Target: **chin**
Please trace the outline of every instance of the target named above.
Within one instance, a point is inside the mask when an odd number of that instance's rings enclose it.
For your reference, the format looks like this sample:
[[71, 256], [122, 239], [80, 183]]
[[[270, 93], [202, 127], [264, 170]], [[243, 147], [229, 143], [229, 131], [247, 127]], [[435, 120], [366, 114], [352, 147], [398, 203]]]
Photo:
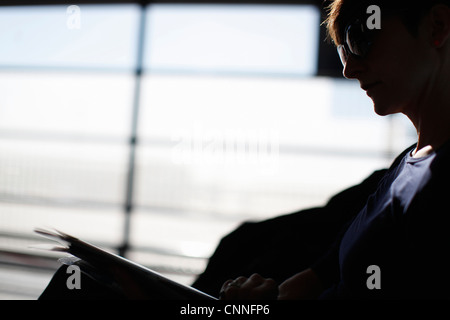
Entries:
[[380, 110], [376, 108], [374, 108], [375, 113], [379, 116], [386, 116], [392, 114], [383, 110]]
[[374, 102], [374, 111], [377, 115], [381, 116], [385, 116], [388, 115], [388, 114], [385, 109], [378, 106]]
[[397, 111], [395, 107], [388, 103], [381, 103], [383, 102], [373, 100], [373, 104], [375, 113], [380, 116], [385, 116], [397, 113], [400, 111]]

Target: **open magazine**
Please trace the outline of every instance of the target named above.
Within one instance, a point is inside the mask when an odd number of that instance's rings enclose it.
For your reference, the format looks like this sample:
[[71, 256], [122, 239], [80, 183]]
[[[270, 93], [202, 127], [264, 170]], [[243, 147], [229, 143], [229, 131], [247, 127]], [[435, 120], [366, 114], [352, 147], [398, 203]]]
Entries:
[[158, 299], [191, 300], [216, 300], [216, 298], [189, 286], [178, 283], [148, 268], [115, 254], [106, 251], [98, 247], [72, 236], [59, 231], [51, 231], [43, 229], [35, 229], [35, 232], [43, 236], [56, 241], [61, 244], [52, 248], [49, 250], [69, 253], [73, 257], [63, 258], [59, 260], [65, 264], [73, 264], [78, 266], [81, 272], [113, 290], [119, 291], [123, 290], [123, 286], [117, 278], [117, 272], [120, 272], [127, 279], [133, 279], [148, 296]]

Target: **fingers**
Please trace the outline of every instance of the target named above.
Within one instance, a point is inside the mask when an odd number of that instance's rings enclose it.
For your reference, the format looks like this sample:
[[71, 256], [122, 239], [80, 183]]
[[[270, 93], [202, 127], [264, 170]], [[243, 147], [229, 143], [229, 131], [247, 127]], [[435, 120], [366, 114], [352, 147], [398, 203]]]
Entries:
[[239, 295], [239, 290], [240, 292], [241, 287], [248, 279], [244, 277], [240, 277], [234, 280], [229, 280], [224, 283], [220, 292], [220, 297], [221, 299], [234, 300], [238, 299]]
[[248, 278], [240, 277], [234, 280], [229, 280], [225, 282], [220, 293], [220, 298], [226, 300], [263, 300], [276, 299], [278, 292], [278, 286], [276, 282], [272, 279], [268, 279], [264, 278], [258, 274], [254, 274]]

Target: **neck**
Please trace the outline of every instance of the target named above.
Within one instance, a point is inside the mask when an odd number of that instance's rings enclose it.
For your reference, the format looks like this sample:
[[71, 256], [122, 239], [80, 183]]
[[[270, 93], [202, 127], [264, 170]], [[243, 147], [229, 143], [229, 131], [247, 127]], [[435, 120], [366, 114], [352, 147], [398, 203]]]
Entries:
[[[416, 156], [423, 156], [437, 149], [448, 140], [450, 140], [450, 105], [446, 104], [437, 104], [437, 100], [425, 106], [427, 112], [418, 117], [410, 117], [417, 131], [418, 137], [417, 147], [413, 154]], [[440, 100], [443, 101], [450, 101], [450, 100]]]
[[421, 150], [430, 152], [437, 149], [448, 140], [450, 140], [450, 92], [449, 88], [450, 78], [449, 73], [445, 73], [441, 72], [437, 82], [430, 83], [429, 90], [422, 94], [421, 98], [414, 108], [408, 108], [413, 111], [406, 114], [415, 126], [418, 136], [418, 141], [416, 150], [419, 155]]

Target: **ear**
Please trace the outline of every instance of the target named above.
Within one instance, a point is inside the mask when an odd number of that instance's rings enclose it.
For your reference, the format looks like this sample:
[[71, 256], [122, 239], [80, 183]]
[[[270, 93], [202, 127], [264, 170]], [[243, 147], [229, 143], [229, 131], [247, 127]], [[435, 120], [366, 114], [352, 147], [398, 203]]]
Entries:
[[442, 4], [437, 5], [433, 6], [430, 12], [431, 25], [432, 31], [431, 35], [432, 45], [437, 48], [441, 47], [449, 40], [450, 36], [450, 7], [446, 5]]

